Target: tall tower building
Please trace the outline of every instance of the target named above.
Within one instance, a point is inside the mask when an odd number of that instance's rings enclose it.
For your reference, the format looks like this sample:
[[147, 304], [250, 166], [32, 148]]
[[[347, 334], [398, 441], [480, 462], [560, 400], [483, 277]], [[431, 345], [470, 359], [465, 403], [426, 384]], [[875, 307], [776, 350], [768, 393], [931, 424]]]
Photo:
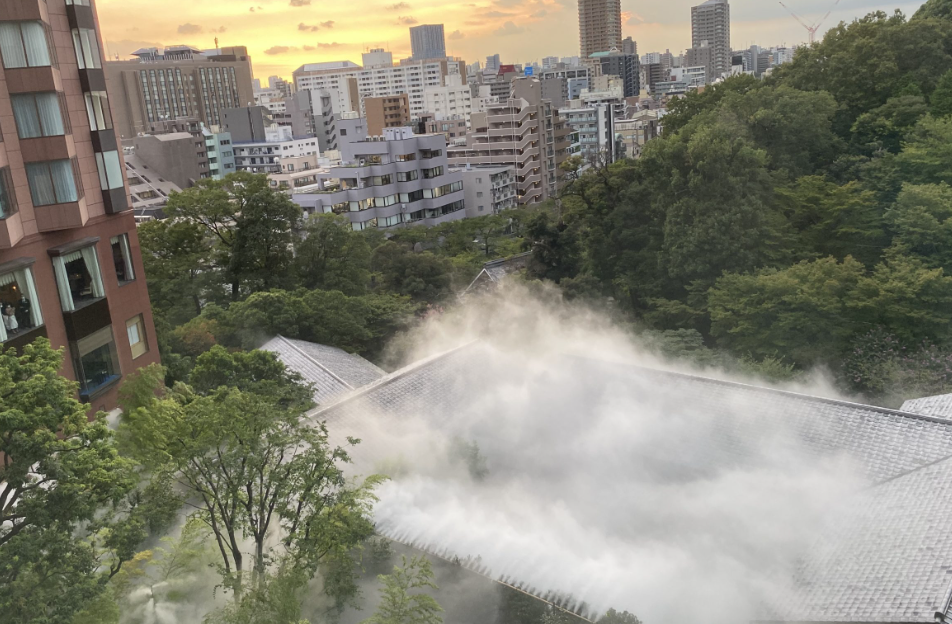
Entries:
[[61, 374], [79, 382], [79, 397], [96, 409], [114, 409], [120, 380], [140, 367], [159, 360], [148, 293], [126, 179], [126, 168], [111, 109], [112, 91], [107, 94], [98, 19], [91, 3], [72, 0], [0, 1], [0, 274], [0, 342], [3, 349], [21, 349], [39, 337], [47, 337], [54, 348], [66, 349]]
[[620, 0], [578, 0], [580, 43], [580, 55], [583, 61], [595, 52], [605, 52], [613, 49], [622, 51], [621, 4]]
[[730, 15], [728, 0], [708, 0], [702, 4], [691, 8], [692, 34], [692, 48], [700, 48], [705, 41], [712, 49], [712, 64], [715, 79], [731, 70]]
[[443, 59], [447, 57], [446, 52], [443, 23], [433, 25], [422, 25], [410, 27], [411, 49], [413, 60], [435, 59]]

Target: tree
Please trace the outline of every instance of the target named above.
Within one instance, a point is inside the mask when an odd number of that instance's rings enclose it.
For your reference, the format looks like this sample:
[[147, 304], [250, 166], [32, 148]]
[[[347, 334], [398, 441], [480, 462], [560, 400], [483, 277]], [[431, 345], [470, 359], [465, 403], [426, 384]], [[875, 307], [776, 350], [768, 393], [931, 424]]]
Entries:
[[626, 611], [619, 613], [613, 609], [609, 609], [604, 616], [599, 619], [597, 624], [641, 624], [641, 620], [634, 615]]
[[938, 117], [947, 117], [952, 116], [952, 68], [941, 76], [930, 98], [930, 110], [933, 116]]
[[117, 574], [152, 528], [160, 528], [171, 518], [157, 502], [160, 497], [155, 490], [137, 491], [132, 462], [119, 456], [112, 434], [101, 412], [89, 421], [86, 406], [75, 400], [78, 384], [58, 375], [63, 356], [62, 350], [54, 351], [46, 338], [38, 338], [17, 356], [12, 348], [0, 355], [0, 611], [5, 622], [68, 623], [74, 614], [102, 594], [109, 579]]
[[349, 295], [360, 295], [365, 293], [370, 279], [370, 263], [371, 249], [363, 233], [354, 231], [347, 217], [331, 214], [314, 214], [306, 220], [302, 239], [296, 245], [295, 261], [302, 287], [326, 290], [338, 290]]
[[207, 179], [199, 180], [195, 186], [170, 196], [166, 211], [173, 220], [182, 220], [202, 227], [213, 243], [213, 258], [226, 284], [230, 285], [232, 300], [240, 299], [243, 287], [245, 294], [286, 284], [291, 269], [293, 233], [300, 229], [302, 211], [286, 194], [269, 188], [267, 176], [238, 172], [226, 176], [221, 180]]
[[851, 130], [851, 142], [856, 152], [870, 156], [882, 150], [894, 153], [901, 151], [902, 141], [911, 128], [928, 112], [929, 108], [922, 96], [905, 95], [888, 99], [884, 105], [862, 114], [855, 121]]
[[895, 161], [901, 180], [911, 183], [944, 183], [952, 185], [952, 169], [947, 164], [952, 161], [952, 116], [940, 119], [930, 116], [926, 116], [920, 120], [907, 136], [901, 153], [896, 156]]
[[372, 258], [372, 267], [380, 276], [380, 284], [385, 290], [401, 295], [407, 295], [414, 299], [432, 303], [438, 301], [448, 296], [452, 277], [450, 265], [447, 261], [430, 252], [416, 252], [390, 240], [374, 250]]
[[413, 558], [409, 560], [404, 556], [402, 560], [402, 567], [395, 565], [391, 574], [377, 576], [383, 586], [380, 591], [382, 601], [374, 615], [361, 624], [439, 624], [443, 621], [440, 615], [442, 609], [433, 597], [423, 592], [428, 588], [438, 589], [433, 580], [433, 574], [430, 562], [423, 556]]
[[532, 252], [532, 258], [527, 267], [528, 276], [539, 279], [548, 279], [557, 283], [566, 278], [571, 278], [578, 274], [581, 268], [581, 261], [577, 238], [576, 229], [568, 227], [564, 224], [554, 223], [549, 212], [540, 210], [526, 223], [525, 230], [526, 239], [524, 243]]
[[[124, 407], [121, 430], [135, 456], [152, 470], [172, 474], [194, 503], [194, 515], [208, 526], [219, 558], [219, 569], [225, 584], [240, 602], [245, 589], [261, 590], [268, 582], [269, 567], [276, 565], [288, 574], [297, 573], [310, 580], [322, 563], [349, 557], [352, 549], [374, 532], [369, 514], [374, 498], [372, 491], [381, 478], [374, 476], [355, 486], [345, 478], [342, 466], [350, 461], [346, 448], [331, 446], [325, 424], [302, 421], [300, 408], [282, 406], [271, 397], [226, 387], [203, 397], [182, 383], [172, 389], [154, 386], [157, 374], [141, 375], [127, 383], [140, 386], [128, 394], [139, 398], [134, 405]], [[246, 560], [245, 541], [251, 544], [250, 561]]]
[[690, 91], [683, 97], [676, 98], [669, 103], [664, 122], [664, 131], [666, 135], [673, 134], [682, 128], [697, 115], [704, 112], [714, 110], [726, 96], [732, 93], [744, 94], [753, 91], [762, 87], [764, 83], [748, 73], [736, 76], [732, 76], [723, 81], [710, 86], [702, 90]]
[[202, 226], [191, 221], [171, 219], [149, 221], [140, 225], [137, 231], [141, 247], [143, 264], [149, 283], [149, 292], [154, 311], [167, 316], [170, 323], [180, 324], [201, 313], [202, 301], [213, 282], [210, 273], [213, 268], [210, 258], [213, 247]]
[[846, 350], [849, 339], [855, 330], [856, 320], [849, 307], [849, 301], [864, 277], [864, 267], [850, 256], [839, 262], [832, 258], [801, 262], [784, 270], [766, 270], [753, 274], [728, 274], [718, 279], [709, 293], [711, 332], [719, 344], [739, 355], [749, 354], [758, 359], [779, 353], [784, 354], [799, 365], [806, 366], [836, 358]]
[[893, 243], [894, 250], [906, 255], [914, 255], [932, 267], [942, 267], [947, 272], [952, 272], [952, 187], [944, 183], [919, 185], [905, 184], [895, 203], [887, 212], [886, 217], [895, 234]]
[[197, 357], [189, 378], [189, 384], [200, 394], [209, 394], [221, 388], [232, 388], [270, 398], [283, 407], [305, 410], [313, 406], [312, 389], [305, 384], [300, 374], [287, 369], [274, 353], [260, 350], [244, 351], [229, 351], [219, 345], [215, 345], [208, 351]]
[[952, 1], [948, 0], [927, 0], [917, 11], [913, 17], [914, 20], [934, 18], [948, 20], [952, 20]]

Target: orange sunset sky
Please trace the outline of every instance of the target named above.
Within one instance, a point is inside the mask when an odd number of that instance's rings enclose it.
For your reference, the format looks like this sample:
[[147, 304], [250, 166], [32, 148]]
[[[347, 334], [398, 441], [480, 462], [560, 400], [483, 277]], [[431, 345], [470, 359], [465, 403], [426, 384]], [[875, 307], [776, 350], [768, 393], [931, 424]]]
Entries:
[[[263, 79], [275, 74], [290, 78], [291, 72], [303, 63], [338, 60], [361, 61], [360, 54], [368, 48], [381, 46], [393, 52], [395, 60], [409, 55], [409, 25], [442, 22], [445, 26], [447, 52], [471, 62], [497, 52], [506, 63], [527, 63], [548, 55], [565, 56], [578, 54], [577, 0], [465, 0], [453, 3], [436, 0], [353, 0], [349, 2], [322, 0], [96, 0], [107, 56], [124, 58], [139, 47], [185, 44], [211, 49], [217, 36], [221, 46], [246, 45], [252, 57], [255, 77]], [[637, 40], [639, 53], [669, 49], [676, 53], [690, 45], [690, 7], [701, 0], [668, 0], [650, 3], [622, 0], [624, 34]], [[732, 47], [795, 45], [806, 41], [807, 33], [775, 0], [732, 0]], [[922, 2], [881, 4], [881, 0], [840, 0], [823, 27], [879, 10], [891, 12], [898, 7], [910, 16]], [[810, 23], [820, 18], [833, 6], [833, 0], [789, 0], [785, 3]]]

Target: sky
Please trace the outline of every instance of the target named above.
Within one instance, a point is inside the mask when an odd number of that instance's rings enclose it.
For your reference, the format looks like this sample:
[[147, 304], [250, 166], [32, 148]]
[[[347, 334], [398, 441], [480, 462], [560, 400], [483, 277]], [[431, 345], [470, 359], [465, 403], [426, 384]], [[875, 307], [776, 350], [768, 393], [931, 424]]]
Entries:
[[[217, 36], [220, 46], [245, 45], [251, 53], [255, 77], [265, 80], [270, 74], [290, 78], [293, 70], [307, 62], [350, 60], [361, 63], [361, 53], [374, 46], [392, 50], [395, 60], [409, 56], [409, 27], [416, 24], [444, 23], [448, 54], [473, 62], [499, 52], [504, 63], [525, 63], [546, 57], [578, 55], [577, 0], [483, 0], [448, 2], [441, 0], [353, 0], [347, 3], [324, 0], [100, 0], [96, 1], [107, 56], [125, 58], [137, 48], [184, 44], [213, 49]], [[700, 0], [669, 0], [651, 3], [622, 0], [623, 34], [635, 38], [640, 53], [670, 49], [674, 54], [690, 46], [690, 7]], [[806, 42], [808, 34], [775, 0], [732, 0], [732, 47], [737, 50], [755, 43], [765, 47], [784, 44], [791, 46]], [[809, 24], [821, 19], [832, 7], [832, 14], [822, 23], [821, 32], [841, 21], [850, 21], [871, 11], [902, 9], [909, 17], [923, 2], [865, 0], [789, 0], [785, 3]]]

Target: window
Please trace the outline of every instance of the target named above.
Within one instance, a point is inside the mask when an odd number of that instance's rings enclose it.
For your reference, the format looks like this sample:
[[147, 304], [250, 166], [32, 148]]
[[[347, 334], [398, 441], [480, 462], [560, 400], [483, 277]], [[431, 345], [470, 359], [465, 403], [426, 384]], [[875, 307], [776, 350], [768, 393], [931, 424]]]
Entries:
[[39, 21], [24, 21], [22, 22], [0, 22], [0, 50], [5, 68], [43, 67], [52, 65], [48, 35], [43, 23]]
[[70, 345], [76, 374], [80, 384], [80, 395], [88, 395], [118, 379], [120, 375], [117, 353], [111, 325], [102, 329]]
[[443, 174], [443, 169], [442, 165], [437, 167], [423, 170], [424, 178], [429, 179], [437, 177]]
[[482, 182], [482, 178], [481, 177], [477, 177], [476, 179], [476, 183], [479, 184], [483, 183]]
[[77, 251], [53, 257], [54, 271], [63, 311], [70, 312], [90, 302], [104, 297], [104, 291], [96, 247], [92, 245]]
[[16, 202], [13, 183], [9, 167], [4, 167], [0, 169], [0, 219], [4, 218], [16, 212]]
[[90, 127], [92, 131], [112, 129], [112, 124], [107, 95], [106, 91], [98, 91], [84, 94]]
[[479, 191], [478, 193], [477, 191], [477, 198], [481, 198], [483, 196], [483, 192]]
[[38, 303], [32, 269], [29, 266], [0, 275], [0, 311], [3, 321], [0, 325], [0, 340], [5, 341], [14, 336], [30, 330], [43, 324], [40, 307]]
[[122, 167], [119, 159], [118, 152], [114, 150], [108, 152], [95, 154], [101, 187], [103, 191], [120, 188], [124, 187], [124, 177]]
[[340, 135], [343, 136], [347, 136], [347, 130], [345, 129], [340, 129]]
[[397, 172], [397, 182], [404, 182], [416, 180], [418, 179], [418, 170], [413, 170], [406, 172]]
[[149, 351], [143, 317], [141, 314], [126, 321], [127, 334], [133, 359], [137, 358]]
[[37, 163], [26, 163], [26, 170], [32, 198], [34, 206], [39, 206], [78, 201], [79, 195], [74, 179], [73, 163], [70, 159]]
[[43, 93], [13, 94], [11, 100], [19, 138], [23, 139], [50, 136], [60, 136], [66, 134], [69, 130], [64, 121], [66, 117], [61, 113], [65, 108], [61, 96], [55, 92], [45, 92]]
[[484, 206], [483, 205], [479, 205], [478, 207], [478, 211], [481, 212], [484, 210]]
[[396, 161], [401, 162], [412, 161], [416, 159], [415, 153], [410, 153], [408, 154], [398, 155]]
[[93, 29], [75, 28], [71, 30], [79, 69], [94, 69], [102, 67], [100, 53], [96, 33]]
[[122, 284], [135, 280], [135, 273], [133, 267], [128, 235], [122, 234], [117, 236], [111, 237], [110, 241], [115, 269], [119, 283]]

